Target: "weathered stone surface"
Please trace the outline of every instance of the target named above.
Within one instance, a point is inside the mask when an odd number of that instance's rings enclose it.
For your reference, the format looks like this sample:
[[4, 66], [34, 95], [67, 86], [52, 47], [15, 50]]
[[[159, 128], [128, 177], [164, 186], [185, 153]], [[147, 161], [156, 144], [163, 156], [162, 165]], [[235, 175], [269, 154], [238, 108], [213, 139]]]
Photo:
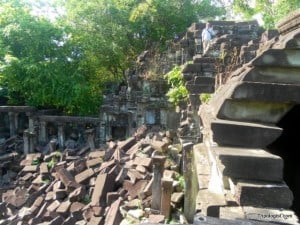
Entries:
[[293, 104], [285, 102], [285, 103], [260, 102], [256, 101], [247, 101], [232, 99], [226, 99], [223, 104], [219, 111], [217, 116], [219, 119], [223, 119], [248, 122], [261, 123], [276, 124], [293, 106]]
[[88, 168], [98, 166], [104, 161], [100, 158], [92, 158], [94, 159], [87, 160], [86, 165]]
[[124, 151], [126, 152], [127, 151], [134, 145], [136, 144], [136, 139], [133, 137], [128, 138], [125, 142], [124, 140], [123, 142], [118, 144], [118, 147]]
[[86, 182], [89, 179], [95, 174], [93, 169], [91, 168], [88, 169], [80, 173], [75, 176], [75, 180], [76, 182], [81, 184]]
[[255, 66], [269, 66], [294, 67], [300, 67], [300, 64], [298, 60], [299, 56], [299, 51], [292, 49], [285, 50], [279, 49], [270, 49], [266, 51], [261, 55], [251, 62]]
[[[223, 176], [227, 176], [233, 178], [247, 179], [267, 181], [282, 181], [283, 177], [283, 163], [282, 159], [278, 156], [272, 154], [260, 149], [235, 148], [227, 147], [213, 147], [212, 149], [215, 151], [221, 164], [220, 167], [223, 173]], [[256, 168], [260, 168], [259, 170]]]
[[69, 201], [66, 201], [62, 202], [56, 210], [56, 212], [64, 216], [64, 218], [67, 214], [68, 216], [69, 210], [70, 208], [72, 203]]
[[151, 165], [152, 161], [152, 159], [151, 158], [137, 157], [136, 157], [133, 162], [133, 165], [143, 166], [147, 168], [149, 168], [152, 164]]
[[[237, 99], [243, 99], [260, 101], [275, 102], [293, 102], [298, 103], [300, 102], [299, 85], [288, 84], [278, 83], [270, 83], [248, 82], [241, 82], [235, 89], [231, 96], [232, 98]], [[259, 92], [256, 90], [260, 90]], [[285, 93], [284, 95], [281, 93]]]
[[220, 213], [219, 218], [224, 219], [232, 220], [241, 219], [245, 219], [245, 215], [242, 207], [240, 206], [228, 206], [224, 207], [221, 207], [220, 209]]
[[195, 63], [191, 64], [186, 64], [182, 72], [182, 73], [186, 74], [184, 73], [201, 73], [202, 71], [202, 64], [200, 63]]
[[162, 152], [166, 152], [168, 148], [168, 145], [170, 144], [160, 141], [153, 141], [150, 143], [153, 148], [158, 151]]
[[122, 216], [119, 209], [120, 208], [121, 200], [119, 199], [113, 203], [109, 209], [109, 210], [105, 218], [105, 225], [111, 225], [120, 224], [120, 223], [122, 220]]
[[61, 168], [61, 169], [57, 171], [57, 175], [60, 180], [62, 181], [65, 186], [65, 187], [70, 188], [75, 188], [79, 187], [78, 183], [76, 182], [74, 177], [71, 174], [71, 173], [64, 168]]
[[242, 206], [266, 207], [271, 208], [285, 208], [287, 209], [291, 207], [293, 202], [293, 195], [291, 191], [286, 184], [282, 183], [267, 183], [243, 181], [238, 181], [236, 185], [235, 192], [235, 196], [237, 199], [238, 203]]
[[215, 87], [214, 89], [214, 84], [186, 84], [186, 87], [190, 94], [194, 94], [209, 93], [214, 93]]
[[238, 146], [248, 148], [264, 148], [270, 144], [278, 138], [282, 134], [282, 129], [278, 127], [253, 123], [240, 122], [236, 121], [218, 120], [211, 123], [211, 128], [213, 131], [213, 140], [222, 146]]
[[130, 181], [126, 180], [123, 182], [123, 188], [128, 191], [128, 192], [132, 199], [133, 198], [137, 197], [140, 193], [142, 193], [145, 188], [147, 185], [148, 181], [146, 180], [140, 180], [136, 183], [131, 183]]
[[201, 214], [205, 216], [209, 216], [218, 217], [219, 215], [219, 211], [220, 207], [227, 205], [223, 194], [220, 194], [212, 192], [207, 189], [202, 189], [204, 190], [199, 190], [196, 201], [196, 212], [201, 212]]
[[97, 177], [95, 187], [92, 195], [91, 204], [93, 206], [106, 206], [106, 194], [109, 192], [113, 191], [114, 187], [114, 176], [110, 174], [99, 174]]

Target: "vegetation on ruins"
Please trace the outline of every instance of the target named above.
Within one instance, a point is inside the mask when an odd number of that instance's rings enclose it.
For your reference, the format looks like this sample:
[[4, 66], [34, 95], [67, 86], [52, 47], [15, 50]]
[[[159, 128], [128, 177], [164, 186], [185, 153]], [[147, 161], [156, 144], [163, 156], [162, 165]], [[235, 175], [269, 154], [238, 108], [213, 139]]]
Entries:
[[175, 65], [171, 71], [164, 75], [165, 79], [166, 78], [169, 85], [170, 86], [168, 91], [167, 93], [168, 101], [175, 105], [176, 106], [180, 105], [182, 103], [186, 102], [188, 98], [188, 93], [189, 93], [185, 86], [185, 83], [183, 78], [182, 73], [183, 66], [181, 66]]
[[[134, 1], [130, 0], [91, 0], [87, 1], [71, 0], [60, 1], [51, 8], [45, 7], [54, 1], [34, 0], [1, 0], [0, 13], [0, 96], [7, 96], [10, 104], [19, 105], [23, 104], [32, 106], [62, 109], [66, 114], [81, 115], [93, 115], [98, 113], [106, 83], [120, 83], [125, 80], [125, 71], [132, 66], [137, 56], [143, 51], [152, 48], [164, 50], [166, 41], [173, 39], [193, 23], [202, 19], [213, 18], [217, 15], [221, 16], [225, 14], [224, 7], [220, 7], [223, 1], [218, 0], [219, 4], [214, 4], [209, 0], [196, 1], [188, 0], [175, 0], [171, 1], [151, 0]], [[235, 10], [250, 16], [257, 12], [261, 12], [271, 16], [274, 21], [280, 18], [293, 8], [300, 8], [297, 0], [289, 1], [278, 0], [276, 4], [276, 10], [271, 12], [259, 11], [263, 9], [259, 3], [270, 2], [265, 0], [256, 1], [258, 6], [253, 9], [244, 1], [234, 0]], [[37, 7], [44, 7], [44, 11], [52, 11], [49, 16], [39, 12]], [[55, 14], [56, 10], [61, 13]], [[272, 7], [263, 7], [272, 9]]]

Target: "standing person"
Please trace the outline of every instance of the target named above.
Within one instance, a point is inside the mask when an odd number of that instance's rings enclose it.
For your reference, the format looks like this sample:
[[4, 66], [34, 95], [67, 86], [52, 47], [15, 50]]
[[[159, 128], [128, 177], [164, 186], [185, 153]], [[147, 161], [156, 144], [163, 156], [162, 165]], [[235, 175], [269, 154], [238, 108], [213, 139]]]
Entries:
[[215, 33], [211, 24], [210, 23], [206, 23], [206, 27], [203, 29], [202, 33], [202, 37], [203, 51], [203, 55], [205, 54], [209, 47], [210, 43], [210, 42], [212, 38], [215, 34]]

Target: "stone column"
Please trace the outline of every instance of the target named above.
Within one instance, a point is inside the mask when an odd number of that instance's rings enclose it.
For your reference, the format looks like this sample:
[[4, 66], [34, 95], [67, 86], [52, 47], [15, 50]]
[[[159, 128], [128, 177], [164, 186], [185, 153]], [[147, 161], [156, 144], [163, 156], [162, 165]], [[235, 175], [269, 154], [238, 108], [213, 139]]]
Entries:
[[17, 134], [18, 134], [19, 126], [19, 114], [17, 111], [14, 116], [15, 124], [15, 129]]
[[187, 219], [189, 222], [193, 221], [193, 218], [195, 214], [195, 204], [196, 200], [195, 196], [197, 196], [197, 189], [196, 187], [197, 185], [195, 177], [195, 170], [193, 166], [193, 148], [194, 144], [191, 142], [187, 142], [182, 144], [183, 152], [183, 173], [185, 180], [185, 188], [184, 209], [184, 214]]
[[39, 142], [42, 143], [46, 143], [47, 141], [47, 135], [48, 137], [47, 130], [47, 122], [45, 121], [40, 121], [40, 127], [39, 138]]
[[65, 124], [58, 124], [58, 140], [59, 148], [63, 149], [65, 142], [64, 144], [65, 140], [64, 125]]
[[8, 114], [9, 118], [10, 130], [10, 135], [11, 137], [15, 135], [16, 135], [16, 131], [15, 120], [15, 113], [13, 112], [9, 112]]
[[152, 203], [151, 205], [152, 209], [156, 210], [160, 210], [161, 202], [161, 180], [163, 176], [164, 166], [165, 160], [166, 162], [166, 157], [164, 156], [158, 155], [154, 155], [153, 157], [152, 155], [153, 171], [153, 175], [152, 194]]
[[52, 152], [56, 151], [57, 140], [56, 139], [52, 139], [54, 140], [51, 140], [49, 146], [50, 144], [50, 152]]
[[90, 148], [92, 151], [95, 150], [95, 129], [89, 129], [84, 132], [87, 134], [87, 138], [88, 144]]
[[27, 112], [26, 114], [28, 117], [28, 127], [29, 131], [34, 131], [34, 114], [31, 112]]
[[29, 142], [29, 131], [27, 130], [26, 129], [23, 133], [24, 148], [24, 154], [28, 154], [30, 152], [29, 147], [30, 143]]
[[161, 182], [162, 187], [161, 202], [161, 214], [165, 216], [166, 219], [168, 219], [170, 218], [171, 206], [171, 198], [173, 186], [173, 179], [163, 178]]
[[101, 142], [101, 123], [100, 122], [96, 124], [95, 131], [95, 135], [96, 147], [97, 145], [98, 147]]
[[33, 153], [34, 151], [35, 146], [36, 142], [36, 133], [32, 131], [33, 132], [29, 132], [29, 153]]

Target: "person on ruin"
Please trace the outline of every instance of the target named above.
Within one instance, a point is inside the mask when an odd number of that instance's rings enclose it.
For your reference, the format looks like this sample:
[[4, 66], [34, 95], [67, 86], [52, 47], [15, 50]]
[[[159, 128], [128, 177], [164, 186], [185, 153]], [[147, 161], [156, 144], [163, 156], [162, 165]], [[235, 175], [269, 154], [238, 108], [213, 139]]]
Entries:
[[203, 52], [203, 56], [206, 53], [209, 48], [210, 43], [212, 39], [215, 34], [215, 30], [214, 32], [213, 27], [210, 23], [206, 23], [206, 27], [203, 29], [202, 34], [202, 38]]

